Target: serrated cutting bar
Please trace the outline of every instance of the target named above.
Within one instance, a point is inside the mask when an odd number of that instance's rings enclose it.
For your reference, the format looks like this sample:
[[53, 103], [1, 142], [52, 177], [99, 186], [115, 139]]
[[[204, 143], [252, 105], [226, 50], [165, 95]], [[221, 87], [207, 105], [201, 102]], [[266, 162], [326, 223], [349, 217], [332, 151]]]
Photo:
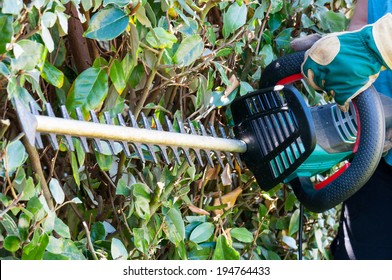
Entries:
[[129, 146], [144, 163], [147, 155], [153, 162], [158, 163], [157, 153], [161, 155], [161, 159], [167, 164], [171, 163], [171, 158], [179, 164], [184, 157], [192, 165], [194, 157], [202, 167], [207, 161], [212, 167], [214, 164], [213, 157], [223, 166], [225, 159], [233, 168], [233, 156], [241, 166], [241, 162], [238, 153], [246, 152], [246, 144], [241, 140], [227, 138], [224, 126], [219, 126], [219, 136], [213, 125], [209, 125], [209, 134], [201, 122], [191, 122], [184, 124], [180, 119], [175, 122], [176, 132], [173, 124], [167, 116], [165, 116], [165, 125], [161, 123], [157, 117], [147, 118], [142, 112], [139, 124], [132, 113], [128, 113], [129, 127], [125, 121], [123, 115], [119, 113], [113, 120], [108, 112], [103, 113], [103, 122], [100, 122], [95, 112], [90, 111], [90, 121], [85, 121], [80, 108], [75, 109], [77, 120], [71, 119], [64, 105], [60, 108], [62, 117], [56, 117], [50, 105], [45, 105], [45, 115], [40, 115], [34, 104], [30, 104], [30, 111], [18, 100], [14, 100], [20, 123], [30, 143], [42, 149], [44, 145], [41, 137], [45, 134], [54, 149], [59, 149], [58, 136], [62, 136], [69, 150], [74, 151], [73, 137], [79, 139], [82, 147], [86, 153], [90, 151], [87, 138], [93, 140], [95, 150], [99, 153], [104, 153], [102, 140], [108, 144], [111, 154], [119, 153], [118, 145], [127, 157], [132, 157]]

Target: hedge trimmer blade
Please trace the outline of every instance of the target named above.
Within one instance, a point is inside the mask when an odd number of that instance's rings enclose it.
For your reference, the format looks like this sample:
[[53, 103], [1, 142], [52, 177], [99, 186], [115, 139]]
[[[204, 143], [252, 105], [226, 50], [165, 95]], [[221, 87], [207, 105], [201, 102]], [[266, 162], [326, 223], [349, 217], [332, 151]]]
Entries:
[[227, 135], [232, 133], [230, 130], [227, 134], [224, 127], [219, 124], [218, 128], [219, 132], [211, 125], [206, 129], [200, 121], [185, 123], [179, 120], [175, 122], [178, 132], [176, 132], [171, 121], [166, 115], [164, 125], [155, 116], [149, 120], [142, 112], [141, 117], [141, 128], [131, 112], [128, 113], [129, 120], [127, 125], [121, 113], [112, 119], [107, 111], [103, 115], [105, 123], [100, 123], [94, 111], [90, 111], [91, 121], [85, 121], [80, 108], [75, 109], [78, 120], [71, 119], [65, 106], [61, 106], [61, 117], [56, 117], [49, 103], [45, 105], [46, 115], [40, 115], [34, 103], [30, 103], [30, 109], [26, 108], [20, 100], [14, 99], [15, 105], [20, 124], [29, 142], [40, 149], [45, 148], [41, 137], [46, 134], [52, 147], [57, 150], [59, 149], [58, 136], [62, 136], [69, 150], [74, 151], [73, 137], [79, 139], [84, 152], [91, 152], [87, 140], [92, 139], [95, 150], [99, 153], [104, 153], [102, 140], [107, 143], [113, 155], [118, 153], [120, 147], [127, 157], [132, 157], [130, 147], [141, 161], [145, 162], [145, 153], [149, 154], [154, 163], [158, 163], [157, 152], [159, 153], [166, 164], [170, 164], [173, 158], [177, 163], [181, 163], [181, 157], [185, 157], [189, 164], [193, 164], [193, 154], [200, 165], [205, 166], [205, 159], [213, 167], [213, 156], [223, 166], [223, 158], [233, 167], [233, 158], [242, 166], [238, 153], [244, 153], [247, 145], [242, 140], [230, 139]]

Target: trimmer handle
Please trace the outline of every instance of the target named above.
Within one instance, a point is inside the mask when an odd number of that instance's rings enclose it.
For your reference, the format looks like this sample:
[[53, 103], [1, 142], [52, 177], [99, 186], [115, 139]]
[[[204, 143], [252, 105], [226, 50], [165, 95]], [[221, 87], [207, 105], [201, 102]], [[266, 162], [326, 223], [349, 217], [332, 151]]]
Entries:
[[[370, 178], [374, 172], [381, 158], [384, 146], [385, 132], [385, 122], [383, 109], [379, 95], [373, 86], [371, 87], [353, 99], [353, 103], [356, 109], [357, 117], [358, 131], [357, 138], [354, 150], [355, 155], [352, 161], [336, 176], [332, 175], [330, 180], [323, 188], [316, 190], [308, 177], [301, 177], [293, 179], [290, 183], [299, 201], [308, 209], [315, 212], [323, 212], [333, 207], [346, 200], [361, 188]], [[271, 63], [265, 70], [260, 79], [260, 87], [264, 88], [273, 86], [278, 84], [289, 83], [301, 77], [301, 64], [304, 58], [304, 52], [300, 52], [285, 56]]]

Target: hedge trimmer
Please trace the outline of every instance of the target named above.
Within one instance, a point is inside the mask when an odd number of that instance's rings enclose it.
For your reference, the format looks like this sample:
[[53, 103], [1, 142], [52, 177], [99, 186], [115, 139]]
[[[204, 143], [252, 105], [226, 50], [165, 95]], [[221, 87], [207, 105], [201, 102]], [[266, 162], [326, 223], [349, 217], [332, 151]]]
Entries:
[[[123, 115], [119, 114], [113, 118], [107, 113], [103, 114], [102, 124], [94, 112], [90, 112], [90, 121], [85, 121], [80, 109], [76, 109], [77, 120], [71, 119], [65, 107], [61, 106], [61, 117], [56, 117], [50, 105], [45, 106], [46, 115], [40, 115], [32, 103], [29, 110], [19, 100], [14, 100], [21, 126], [29, 142], [39, 148], [44, 148], [41, 135], [46, 135], [54, 149], [59, 149], [58, 136], [62, 137], [70, 150], [74, 150], [73, 138], [78, 138], [85, 152], [92, 150], [86, 139], [92, 139], [94, 150], [102, 154], [104, 141], [113, 155], [121, 150], [129, 157], [135, 155], [144, 162], [147, 154], [151, 155], [151, 160], [158, 163], [157, 153], [166, 164], [170, 164], [173, 160], [179, 163], [184, 157], [191, 165], [194, 157], [203, 167], [207, 163], [214, 165], [213, 157], [223, 166], [225, 161], [232, 165], [234, 159], [241, 164], [241, 158], [255, 176], [262, 189], [268, 190], [281, 182], [286, 182], [291, 184], [298, 198], [309, 210], [320, 212], [335, 206], [346, 199], [362, 187], [374, 171], [382, 155], [385, 135], [385, 123], [389, 124], [392, 120], [392, 100], [381, 96], [372, 88], [365, 91], [355, 98], [348, 112], [343, 113], [333, 103], [313, 108], [308, 108], [302, 96], [294, 86], [282, 84], [289, 84], [300, 77], [300, 65], [303, 59], [303, 53], [297, 53], [275, 61], [266, 69], [261, 78], [260, 89], [237, 99], [230, 105], [235, 125], [229, 129], [219, 126], [210, 125], [206, 128], [200, 121], [185, 123], [179, 120], [173, 122], [164, 116], [164, 122], [155, 116], [148, 118], [142, 113], [140, 123], [130, 112], [125, 120]], [[342, 161], [341, 168], [326, 180], [314, 186], [310, 178], [334, 168]]]

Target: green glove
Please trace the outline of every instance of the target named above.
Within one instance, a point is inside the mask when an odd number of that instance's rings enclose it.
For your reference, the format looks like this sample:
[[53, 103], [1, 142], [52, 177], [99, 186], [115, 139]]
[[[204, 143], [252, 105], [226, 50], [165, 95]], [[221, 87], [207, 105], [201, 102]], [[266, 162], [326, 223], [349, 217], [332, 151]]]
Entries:
[[392, 14], [388, 13], [373, 24], [367, 25], [358, 31], [348, 32], [333, 33], [326, 36], [317, 41], [305, 54], [305, 59], [302, 65], [302, 73], [310, 85], [318, 90], [323, 90], [331, 94], [341, 109], [345, 111], [348, 109], [348, 102], [358, 94], [367, 89], [377, 78], [380, 72], [387, 68], [392, 69]]

